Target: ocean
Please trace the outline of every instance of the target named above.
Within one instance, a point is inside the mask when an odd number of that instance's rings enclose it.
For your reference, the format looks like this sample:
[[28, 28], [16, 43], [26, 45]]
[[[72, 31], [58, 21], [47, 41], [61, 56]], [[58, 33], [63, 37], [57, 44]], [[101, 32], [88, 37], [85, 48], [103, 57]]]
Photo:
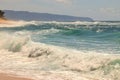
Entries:
[[[26, 70], [30, 76], [29, 72], [37, 74], [36, 75], [32, 74], [37, 79], [43, 79], [38, 75], [43, 75], [42, 71], [43, 71], [45, 75], [43, 76], [47, 75], [46, 79], [44, 78], [46, 80], [50, 80], [55, 77], [60, 78], [56, 80], [66, 80], [61, 78], [65, 77], [66, 79], [73, 80], [90, 80], [88, 79], [84, 79], [80, 77], [75, 77], [79, 74], [75, 72], [77, 72], [81, 75], [89, 75], [89, 77], [95, 78], [96, 74], [100, 75], [97, 71], [103, 72], [98, 68], [105, 63], [104, 65], [108, 63], [109, 64], [111, 60], [118, 59], [120, 59], [120, 55], [119, 57], [120, 51], [120, 23], [118, 20], [117, 22], [113, 21], [83, 22], [78, 21], [76, 22], [59, 22], [53, 21], [49, 22], [41, 21], [19, 21], [15, 24], [10, 25], [6, 25], [0, 24], [0, 52], [2, 65], [1, 63], [0, 67], [4, 70], [13, 71], [24, 74], [23, 73], [27, 74]], [[108, 80], [113, 80], [110, 74], [115, 72], [110, 71], [107, 76], [107, 78], [105, 75], [104, 80], [110, 79]], [[98, 70], [93, 72], [94, 77], [89, 74], [88, 74], [91, 69], [96, 70]], [[48, 79], [48, 72], [51, 73], [50, 79]], [[102, 76], [98, 76], [100, 77], [96, 77], [98, 79], [102, 79]], [[104, 71], [101, 75], [105, 74], [105, 72]], [[107, 75], [107, 70], [106, 73]]]
[[11, 27], [4, 27], [4, 26], [0, 28], [0, 31], [3, 32], [10, 34], [19, 36], [20, 35], [25, 36], [29, 36], [30, 40], [37, 43], [43, 43], [45, 44], [68, 48], [69, 49], [75, 49], [79, 51], [85, 51], [83, 52], [91, 51], [100, 52], [104, 54], [104, 53], [113, 54], [119, 54], [120, 52], [120, 22], [47, 22], [31, 21], [33, 22], [24, 23], [24, 25], [19, 25]]

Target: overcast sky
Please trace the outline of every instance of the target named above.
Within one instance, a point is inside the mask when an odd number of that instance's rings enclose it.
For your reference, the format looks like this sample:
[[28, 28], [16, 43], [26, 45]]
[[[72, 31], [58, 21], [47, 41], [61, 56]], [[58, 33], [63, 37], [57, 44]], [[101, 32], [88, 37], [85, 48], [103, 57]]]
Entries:
[[51, 13], [67, 15], [79, 16], [86, 17], [90, 17], [96, 20], [120, 20], [120, 0], [0, 0], [0, 8], [3, 10], [15, 10], [20, 11], [18, 10], [25, 11], [37, 12], [46, 13]]

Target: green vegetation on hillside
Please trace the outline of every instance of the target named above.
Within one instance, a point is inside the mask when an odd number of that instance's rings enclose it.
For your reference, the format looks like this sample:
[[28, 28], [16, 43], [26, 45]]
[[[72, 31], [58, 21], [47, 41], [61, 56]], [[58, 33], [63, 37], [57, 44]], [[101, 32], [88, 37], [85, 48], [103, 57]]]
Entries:
[[0, 18], [5, 19], [4, 17], [4, 13], [1, 9], [0, 11]]

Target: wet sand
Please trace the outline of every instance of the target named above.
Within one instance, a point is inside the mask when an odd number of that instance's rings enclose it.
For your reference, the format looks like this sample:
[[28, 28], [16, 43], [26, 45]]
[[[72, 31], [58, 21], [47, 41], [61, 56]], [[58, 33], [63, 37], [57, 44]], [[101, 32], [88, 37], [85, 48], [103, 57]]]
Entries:
[[34, 79], [30, 79], [19, 77], [20, 76], [11, 75], [3, 73], [0, 73], [0, 80], [32, 80]]

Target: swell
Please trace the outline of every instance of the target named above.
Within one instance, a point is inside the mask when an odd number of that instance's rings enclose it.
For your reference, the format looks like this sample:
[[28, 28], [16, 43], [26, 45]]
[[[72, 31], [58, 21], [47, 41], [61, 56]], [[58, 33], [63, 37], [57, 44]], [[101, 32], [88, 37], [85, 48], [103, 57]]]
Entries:
[[116, 25], [110, 25], [112, 26], [108, 25], [105, 26], [101, 25], [91, 25], [93, 26], [89, 25], [89, 27], [86, 23], [86, 26], [73, 24], [71, 23], [72, 24], [68, 23], [70, 24], [56, 23], [46, 23], [40, 22], [42, 23], [36, 23], [32, 24], [34, 23], [23, 25], [22, 27], [22, 25], [11, 27], [0, 27], [0, 31], [13, 32], [24, 31], [35, 32], [33, 33], [38, 32], [49, 31], [50, 33], [51, 29], [55, 29], [54, 30], [56, 34], [56, 30], [58, 30], [57, 33], [61, 35], [70, 36], [91, 36], [95, 37], [95, 35], [98, 39], [99, 35], [101, 37], [114, 37], [115, 35], [119, 36], [120, 32], [119, 34], [120, 30], [120, 26]]
[[[115, 47], [115, 50], [119, 51], [120, 41], [120, 27], [118, 21], [117, 23], [105, 22], [42, 22], [33, 21], [29, 22], [21, 23], [25, 25], [21, 25], [12, 27], [0, 27], [0, 31], [9, 34], [9, 33], [13, 35], [11, 36], [17, 36], [19, 35], [24, 36], [25, 35], [29, 36], [30, 40], [41, 43], [41, 42], [44, 43], [48, 44], [49, 43], [53, 45], [62, 46], [66, 46], [67, 44], [67, 47], [72, 46], [70, 47], [79, 49], [85, 47], [86, 47], [85, 50], [91, 48], [91, 47], [97, 50], [97, 49], [102, 48], [103, 51], [102, 44], [105, 47], [111, 47], [112, 51]], [[12, 42], [10, 45], [19, 47], [22, 45], [13, 45]], [[98, 47], [98, 48], [95, 47], [99, 46]], [[5, 34], [0, 34], [3, 35]], [[10, 40], [12, 40], [11, 38]], [[111, 51], [110, 49], [109, 51]], [[7, 40], [7, 37], [6, 38]], [[114, 54], [114, 51], [113, 52]]]
[[5, 30], [10, 30], [8, 29], [15, 30], [25, 30], [23, 29], [27, 30], [31, 30], [42, 29], [48, 29], [52, 28], [59, 29], [79, 29], [80, 28], [85, 29], [89, 29], [94, 30], [98, 29], [109, 30], [107, 29], [112, 30], [112, 29], [115, 30], [120, 30], [120, 23], [105, 22], [48, 22], [34, 21], [27, 22], [23, 21], [18, 21], [18, 24], [16, 21], [16, 24], [10, 25], [8, 25], [6, 26], [2, 24], [1, 26], [0, 24], [0, 29]]
[[[120, 71], [119, 73], [120, 67], [120, 56], [118, 53], [117, 55], [113, 54], [105, 54], [108, 53], [103, 51], [103, 53], [96, 51], [90, 51], [86, 49], [86, 51], [83, 51], [74, 49], [70, 49], [65, 47], [61, 47], [53, 45], [51, 45], [39, 42], [34, 42], [33, 43], [31, 34], [34, 35], [38, 34], [38, 36], [44, 39], [44, 37], [46, 38], [47, 36], [53, 39], [54, 41], [54, 35], [59, 37], [60, 41], [65, 38], [69, 38], [65, 41], [67, 42], [75, 44], [76, 40], [74, 40], [75, 39], [79, 40], [82, 38], [84, 43], [86, 44], [88, 40], [88, 42], [90, 47], [92, 47], [91, 44], [94, 45], [93, 42], [95, 43], [94, 39], [96, 40], [97, 37], [97, 41], [101, 41], [101, 43], [100, 44], [106, 40], [108, 43], [108, 40], [112, 40], [110, 44], [115, 40], [119, 41], [120, 37], [120, 32], [119, 26], [94, 26], [88, 26], [72, 24], [61, 24], [55, 23], [57, 24], [49, 23], [39, 24], [41, 23], [38, 24], [32, 24], [22, 25], [11, 27], [4, 27], [0, 28], [0, 61], [1, 63], [0, 68], [4, 71], [8, 71], [22, 75], [24, 75], [32, 77], [37, 80], [44, 79], [42, 80], [47, 79], [45, 80], [51, 79], [55, 80], [56, 78], [60, 80], [66, 80], [64, 79], [73, 80], [100, 80], [104, 78], [105, 80], [109, 80], [120, 79]], [[100, 46], [105, 49], [105, 51], [111, 50], [110, 51], [111, 53], [113, 49], [108, 46], [109, 47], [104, 46], [107, 44], [103, 45], [100, 45], [96, 42], [98, 46]], [[117, 48], [119, 48], [120, 45], [118, 44]], [[39, 36], [41, 35], [46, 35], [44, 36]], [[72, 39], [74, 41], [70, 41]], [[86, 41], [84, 41], [85, 38]], [[81, 48], [84, 46], [80, 47]]]

